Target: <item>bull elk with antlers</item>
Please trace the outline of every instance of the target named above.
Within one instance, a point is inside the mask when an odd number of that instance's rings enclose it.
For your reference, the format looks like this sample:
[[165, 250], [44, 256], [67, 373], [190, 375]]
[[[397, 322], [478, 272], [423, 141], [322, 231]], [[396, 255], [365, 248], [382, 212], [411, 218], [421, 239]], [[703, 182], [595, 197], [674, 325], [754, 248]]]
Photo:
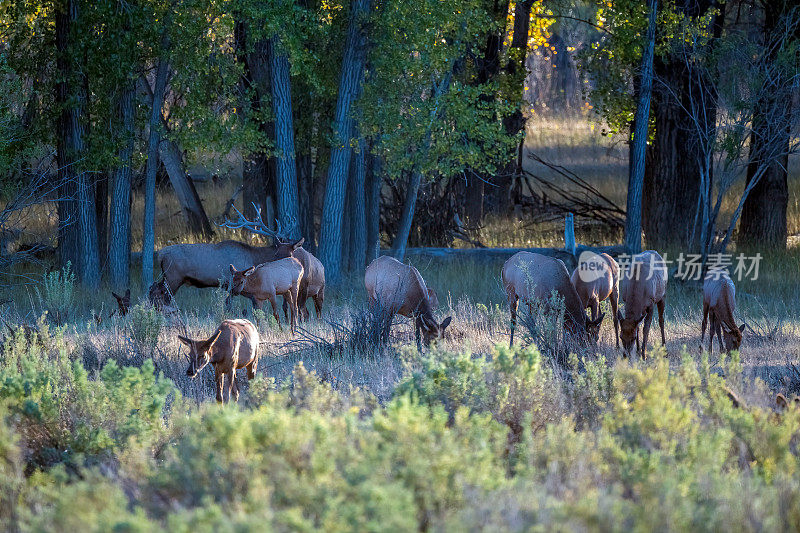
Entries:
[[286, 232], [279, 226], [273, 231], [262, 221], [260, 209], [255, 204], [256, 216], [252, 222], [248, 220], [234, 207], [239, 219], [235, 221], [226, 220], [223, 226], [233, 229], [244, 229], [256, 234], [272, 238], [274, 244], [263, 247], [253, 246], [237, 241], [229, 240], [214, 244], [180, 244], [168, 246], [158, 252], [157, 259], [162, 271], [162, 279], [151, 286], [149, 290], [149, 299], [154, 305], [162, 306], [171, 302], [172, 297], [182, 285], [186, 285], [200, 288], [219, 287], [220, 280], [228, 278], [229, 265], [233, 264], [237, 269], [244, 270], [256, 265], [289, 257], [305, 242], [302, 238], [294, 241], [287, 239]]

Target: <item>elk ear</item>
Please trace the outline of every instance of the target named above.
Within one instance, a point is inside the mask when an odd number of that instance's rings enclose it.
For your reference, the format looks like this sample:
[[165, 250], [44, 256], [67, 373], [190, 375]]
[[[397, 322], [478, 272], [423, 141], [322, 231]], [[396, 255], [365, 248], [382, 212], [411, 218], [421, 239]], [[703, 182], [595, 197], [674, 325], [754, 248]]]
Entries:
[[788, 407], [788, 403], [786, 398], [782, 393], [778, 393], [776, 396], [775, 401], [776, 404], [779, 408], [784, 409]]
[[216, 343], [220, 336], [222, 331], [219, 328], [214, 335], [204, 342], [204, 351], [210, 350], [215, 343]]
[[439, 326], [442, 331], [443, 332], [445, 328], [446, 328], [450, 325], [452, 318], [451, 316], [447, 316], [442, 322], [440, 326]]
[[624, 320], [624, 316], [621, 310], [618, 309], [617, 312], [617, 318], [620, 322]]
[[743, 333], [746, 327], [746, 323], [742, 323], [739, 327], [740, 334], [741, 333]]
[[129, 287], [126, 291], [125, 296], [126, 299], [129, 299], [131, 295], [131, 291]]
[[255, 270], [256, 267], [254, 265], [243, 272], [243, 275], [246, 277], [250, 276]]
[[304, 238], [300, 238], [297, 242], [295, 242], [292, 246], [293, 251], [296, 250], [302, 246], [304, 242]]
[[229, 268], [231, 275], [234, 275], [238, 272], [234, 266], [235, 265], [230, 264], [229, 267]]
[[111, 293], [114, 298], [119, 301], [123, 300], [122, 299], [122, 297], [118, 295], [114, 292], [112, 291]]
[[179, 335], [177, 336], [178, 340], [188, 347], [192, 348], [193, 341], [190, 339], [186, 337]]

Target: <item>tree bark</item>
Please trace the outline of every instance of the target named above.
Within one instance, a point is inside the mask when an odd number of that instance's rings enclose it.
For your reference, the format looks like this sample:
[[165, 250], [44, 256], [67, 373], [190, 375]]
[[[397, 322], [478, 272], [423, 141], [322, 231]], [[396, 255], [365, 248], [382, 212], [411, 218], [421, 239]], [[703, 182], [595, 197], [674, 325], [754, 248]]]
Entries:
[[146, 290], [153, 283], [154, 267], [153, 263], [155, 219], [155, 196], [156, 174], [158, 165], [159, 147], [162, 130], [162, 118], [161, 111], [165, 94], [168, 70], [166, 54], [169, 47], [169, 41], [166, 24], [162, 32], [160, 51], [162, 55], [158, 60], [156, 76], [153, 90], [149, 122], [149, 129], [147, 159], [145, 175], [145, 200], [143, 230], [142, 261], [142, 287]]
[[367, 240], [365, 193], [366, 167], [366, 146], [363, 138], [359, 138], [358, 146], [353, 156], [353, 171], [351, 175], [351, 209], [352, 217], [350, 254], [350, 269], [357, 271], [364, 267], [366, 258]]
[[[750, 184], [762, 165], [767, 164], [767, 169], [751, 190], [744, 203], [741, 214], [738, 237], [738, 243], [747, 247], [785, 249], [787, 244], [787, 213], [789, 196], [787, 171], [789, 146], [791, 141], [792, 100], [781, 95], [770, 95], [753, 110], [753, 129], [750, 142], [750, 161], [747, 171], [746, 184]], [[783, 42], [776, 42], [784, 36], [778, 30], [789, 3], [780, 1], [774, 2], [763, 2], [764, 8], [763, 31], [764, 44], [769, 51], [769, 60], [773, 65], [782, 47]], [[782, 80], [769, 80], [777, 87], [785, 84]], [[797, 37], [800, 40], [800, 29], [796, 29]], [[780, 75], [785, 74], [778, 69]]]
[[65, 232], [65, 244], [75, 248], [65, 253], [69, 261], [75, 258], [78, 277], [82, 284], [89, 288], [98, 287], [100, 280], [100, 275], [94, 190], [89, 173], [84, 170], [80, 161], [85, 152], [83, 115], [86, 104], [85, 70], [74, 65], [76, 54], [71, 50], [70, 35], [75, 32], [74, 26], [78, 20], [78, 3], [73, 0], [67, 0], [56, 14], [56, 26], [57, 66], [61, 79], [57, 87], [57, 101], [61, 106], [58, 127], [60, 131], [58, 136], [57, 159], [64, 183], [73, 182], [74, 186], [65, 187], [65, 192], [76, 193], [69, 201], [76, 202], [68, 209], [76, 218], [77, 226], [75, 234], [69, 235]]
[[171, 183], [184, 213], [190, 230], [193, 234], [208, 238], [212, 237], [214, 233], [193, 182], [186, 172], [181, 152], [176, 143], [167, 139], [162, 139], [159, 144], [159, 154], [169, 177]]
[[382, 161], [378, 155], [371, 154], [367, 154], [370, 163], [367, 167], [367, 204], [366, 237], [367, 255], [365, 263], [368, 264], [379, 256], [380, 252], [380, 211], [382, 176]]
[[398, 227], [398, 232], [395, 238], [392, 249], [392, 255], [400, 261], [403, 261], [407, 245], [409, 235], [411, 230], [419, 188], [422, 180], [421, 172], [413, 171], [407, 186], [407, 192], [401, 216]]
[[365, 59], [364, 51], [366, 38], [364, 24], [372, 4], [372, 0], [353, 0], [349, 20], [333, 127], [335, 143], [332, 148], [322, 215], [319, 249], [319, 256], [326, 269], [326, 280], [332, 284], [338, 283], [341, 277], [342, 267], [341, 245], [342, 241], [343, 211], [351, 154], [350, 139], [352, 135], [353, 121], [351, 108], [362, 82]]
[[[703, 157], [702, 148], [696, 137], [697, 126], [685, 110], [694, 107], [704, 107], [705, 111], [696, 114], [705, 118], [706, 124], [698, 126], [707, 130], [714, 126], [716, 119], [716, 111], [713, 102], [705, 101], [691, 103], [691, 99], [706, 93], [696, 75], [681, 58], [659, 57], [654, 60], [654, 77], [661, 82], [653, 90], [651, 103], [655, 120], [655, 132], [653, 144], [648, 146], [642, 205], [642, 219], [648, 247], [662, 247], [670, 245], [678, 245], [689, 248], [692, 244], [694, 220], [690, 213], [695, 213], [700, 195], [700, 176]], [[716, 4], [710, 0], [681, 0], [675, 4], [678, 10], [695, 22]]]
[[316, 245], [315, 241], [316, 235], [315, 229], [314, 188], [313, 163], [310, 149], [308, 152], [299, 154], [297, 158], [297, 168], [300, 209], [300, 227], [301, 235], [305, 238], [304, 247], [312, 253], [316, 253]]
[[290, 238], [298, 238], [300, 233], [299, 202], [295, 155], [295, 138], [291, 94], [290, 69], [289, 61], [277, 37], [272, 37], [269, 43], [270, 75], [273, 113], [275, 117], [275, 146], [277, 150], [277, 198], [278, 220]]
[[119, 166], [113, 173], [110, 213], [110, 235], [108, 261], [109, 280], [113, 289], [120, 290], [130, 286], [130, 254], [131, 250], [130, 237], [131, 179], [131, 163], [134, 144], [134, 87], [129, 83], [121, 92], [117, 106], [120, 127], [122, 131], [119, 152]]
[[648, 23], [639, 79], [638, 101], [634, 121], [634, 132], [631, 147], [631, 161], [627, 197], [625, 243], [632, 255], [641, 252], [641, 234], [642, 192], [645, 170], [646, 149], [648, 137], [648, 132], [653, 75], [653, 65], [655, 42], [657, 0], [648, 0]]

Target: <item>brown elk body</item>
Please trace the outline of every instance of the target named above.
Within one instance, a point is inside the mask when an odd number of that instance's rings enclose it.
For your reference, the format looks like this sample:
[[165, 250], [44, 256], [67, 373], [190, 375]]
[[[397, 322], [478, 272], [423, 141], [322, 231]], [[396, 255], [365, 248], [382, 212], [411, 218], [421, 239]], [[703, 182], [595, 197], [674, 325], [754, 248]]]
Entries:
[[162, 280], [150, 286], [149, 295], [150, 301], [155, 305], [170, 304], [171, 298], [181, 286], [186, 285], [201, 288], [218, 287], [221, 279], [228, 278], [228, 265], [232, 264], [238, 269], [243, 270], [256, 265], [288, 257], [302, 245], [303, 239], [298, 241], [289, 243], [277, 242], [271, 246], [257, 247], [236, 241], [229, 240], [214, 244], [180, 244], [168, 246], [158, 252], [157, 259], [162, 271]]
[[131, 306], [131, 293], [130, 289], [127, 289], [123, 297], [118, 295], [112, 291], [112, 295], [115, 299], [117, 303], [118, 309], [115, 311], [121, 316], [126, 316], [128, 313]]
[[[433, 314], [434, 307], [429, 289], [418, 270], [412, 266], [403, 264], [391, 256], [381, 256], [370, 263], [365, 272], [364, 282], [368, 295], [370, 307], [375, 310], [376, 304], [382, 313], [386, 329], [390, 326], [392, 317], [396, 314], [415, 319], [415, 339], [420, 347], [420, 330], [427, 346], [434, 339], [443, 338], [446, 327], [451, 323], [451, 316], [438, 323]], [[435, 302], [438, 306], [438, 297]]]
[[593, 321], [587, 318], [579, 296], [571, 282], [569, 274], [562, 260], [540, 254], [522, 251], [515, 254], [504, 263], [501, 273], [502, 283], [507, 295], [511, 318], [511, 335], [510, 344], [512, 344], [516, 325], [518, 304], [520, 299], [530, 310], [535, 299], [547, 303], [553, 291], [564, 299], [565, 311], [565, 328], [573, 334], [585, 334], [588, 328], [596, 327], [601, 323], [604, 316], [602, 314]]
[[215, 374], [215, 383], [216, 401], [224, 403], [225, 375], [230, 375], [227, 398], [228, 402], [233, 395], [234, 401], [238, 401], [239, 391], [236, 382], [236, 369], [247, 368], [247, 376], [249, 380], [253, 379], [257, 370], [258, 358], [259, 336], [256, 328], [249, 320], [224, 320], [212, 336], [205, 340], [194, 340], [178, 335], [179, 340], [189, 348], [187, 375], [194, 378], [199, 371], [209, 363], [213, 366]]
[[[591, 321], [596, 321], [600, 313], [600, 303], [608, 299], [611, 307], [612, 317], [615, 333], [616, 347], [619, 348], [619, 320], [618, 315], [619, 289], [619, 268], [617, 263], [610, 255], [603, 253], [593, 255], [580, 263], [571, 276], [571, 281], [577, 292], [584, 310], [589, 307]], [[599, 339], [599, 332], [601, 323], [597, 323], [596, 327], [587, 327], [587, 331], [595, 342]]]
[[[314, 303], [315, 311], [317, 318], [321, 318], [322, 308], [324, 300], [325, 280], [325, 270], [320, 260], [302, 247], [297, 249], [292, 255], [300, 262], [303, 267], [304, 273], [300, 285], [297, 304], [300, 316], [303, 320], [308, 320], [309, 313], [306, 307], [307, 299], [312, 298]], [[284, 299], [283, 311], [288, 320], [287, 310], [288, 304]]]
[[257, 309], [261, 309], [265, 300], [269, 300], [272, 306], [274, 316], [280, 328], [280, 320], [278, 315], [277, 296], [282, 294], [288, 302], [291, 316], [290, 321], [290, 330], [294, 334], [297, 322], [297, 307], [299, 287], [304, 274], [303, 266], [294, 256], [254, 266], [242, 271], [237, 270], [233, 265], [229, 265], [229, 269], [232, 276], [231, 287], [231, 295], [237, 295], [241, 294], [251, 299]]
[[707, 325], [710, 317], [710, 331], [708, 351], [712, 352], [713, 338], [716, 333], [721, 352], [722, 351], [738, 350], [742, 341], [742, 334], [746, 324], [737, 325], [734, 317], [735, 307], [735, 287], [727, 272], [720, 270], [710, 270], [706, 275], [703, 286], [703, 316], [700, 342], [701, 348]]
[[[629, 356], [635, 340], [637, 346], [637, 350], [642, 358], [646, 358], [646, 348], [649, 331], [655, 308], [658, 312], [662, 343], [665, 347], [664, 312], [667, 277], [666, 264], [661, 256], [655, 251], [649, 250], [636, 255], [631, 258], [631, 265], [620, 277], [620, 295], [625, 307], [624, 314], [618, 311], [618, 316], [620, 324], [620, 335], [625, 355]], [[639, 325], [643, 323], [643, 334], [640, 344]]]

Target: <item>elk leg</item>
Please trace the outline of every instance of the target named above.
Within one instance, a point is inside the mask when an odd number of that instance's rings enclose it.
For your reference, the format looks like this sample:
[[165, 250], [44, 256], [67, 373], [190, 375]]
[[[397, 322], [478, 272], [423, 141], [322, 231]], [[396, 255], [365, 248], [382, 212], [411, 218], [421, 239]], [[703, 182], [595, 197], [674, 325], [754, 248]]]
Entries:
[[702, 351], [702, 345], [705, 334], [708, 321], [709, 308], [708, 304], [704, 302], [703, 309], [703, 316], [701, 329], [700, 348]]
[[282, 308], [285, 319], [288, 324], [290, 321], [288, 311], [288, 306], [289, 304], [287, 295], [284, 295], [283, 300]]
[[219, 372], [215, 372], [216, 396], [216, 401], [219, 403], [224, 403], [223, 396], [224, 374]]
[[597, 297], [593, 297], [590, 303], [591, 320], [594, 321], [596, 320], [599, 314], [599, 301]]
[[619, 349], [619, 329], [618, 306], [618, 292], [616, 289], [612, 291], [610, 298], [610, 302], [613, 320], [613, 323], [615, 332], [616, 348]]
[[646, 353], [648, 337], [649, 331], [653, 317], [654, 313], [651, 306], [646, 313], [645, 321], [643, 325], [643, 335], [641, 347], [641, 358], [646, 361]]
[[517, 321], [518, 299], [513, 289], [508, 291], [508, 302], [510, 311], [511, 319], [511, 327], [510, 342], [510, 346], [513, 346], [514, 333], [515, 331]]
[[248, 365], [246, 365], [247, 375], [248, 380], [254, 379], [256, 374], [258, 362], [258, 358], [254, 357]]
[[306, 308], [306, 304], [308, 299], [308, 286], [307, 282], [305, 283], [301, 283], [298, 292], [296, 300], [296, 305], [299, 315], [299, 319], [303, 319], [303, 321], [307, 321], [309, 314]]
[[418, 315], [415, 320], [415, 339], [418, 351], [418, 352], [422, 352], [420, 329], [421, 329], [421, 319]]
[[663, 299], [657, 303], [658, 316], [662, 342], [662, 345], [666, 348], [665, 332], [664, 325], [664, 319], [665, 303]]
[[293, 287], [285, 294], [285, 302], [288, 298], [291, 314], [290, 327], [290, 331], [294, 334], [296, 330], [297, 320], [297, 301], [298, 291], [297, 287]]
[[722, 330], [721, 325], [722, 321], [718, 319], [715, 321], [716, 325], [716, 331], [717, 337], [720, 353], [722, 353], [727, 350], [723, 341]]
[[716, 330], [716, 316], [712, 310], [710, 313], [710, 332], [708, 349], [709, 355], [713, 350], [713, 340]]
[[273, 311], [273, 315], [276, 320], [280, 330], [283, 331], [281, 323], [278, 312], [277, 299], [275, 294], [269, 294], [268, 298], [271, 304]]

